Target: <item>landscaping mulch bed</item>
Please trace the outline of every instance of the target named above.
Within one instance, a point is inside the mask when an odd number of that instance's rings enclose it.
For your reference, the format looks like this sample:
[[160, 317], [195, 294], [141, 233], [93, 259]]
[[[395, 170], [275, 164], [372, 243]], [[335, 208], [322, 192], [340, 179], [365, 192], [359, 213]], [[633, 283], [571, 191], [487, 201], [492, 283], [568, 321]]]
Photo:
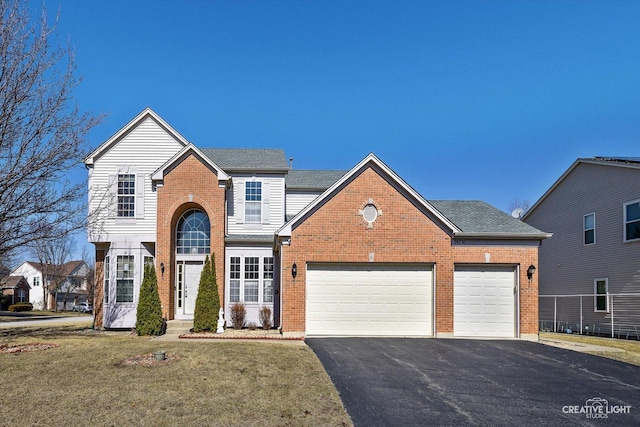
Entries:
[[46, 350], [52, 348], [58, 347], [60, 345], [56, 343], [27, 343], [25, 344], [16, 344], [14, 345], [0, 344], [0, 353], [17, 354], [29, 352], [40, 351]]
[[179, 338], [183, 339], [214, 339], [259, 340], [275, 340], [296, 341], [300, 341], [304, 340], [304, 337], [289, 337], [283, 336], [278, 330], [271, 330], [231, 329], [226, 329], [223, 333], [219, 334], [212, 331], [208, 332], [192, 333], [180, 335]]

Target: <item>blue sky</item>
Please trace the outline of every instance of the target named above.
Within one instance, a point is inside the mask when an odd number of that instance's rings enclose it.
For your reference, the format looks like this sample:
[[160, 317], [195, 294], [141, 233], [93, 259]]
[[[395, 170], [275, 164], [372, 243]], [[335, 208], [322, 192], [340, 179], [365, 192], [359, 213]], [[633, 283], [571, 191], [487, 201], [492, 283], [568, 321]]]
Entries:
[[[372, 151], [426, 198], [483, 200], [507, 212], [512, 199], [528, 199], [532, 205], [578, 157], [640, 155], [640, 2], [626, 1], [82, 1], [45, 0], [50, 14], [60, 11], [59, 37], [70, 38], [76, 49], [78, 72], [84, 78], [75, 95], [81, 109], [109, 115], [90, 135], [91, 147], [98, 146], [148, 105], [190, 141], [201, 147], [250, 147], [283, 148], [298, 169], [349, 169]], [[37, 11], [41, 2], [33, 2], [30, 7]]]

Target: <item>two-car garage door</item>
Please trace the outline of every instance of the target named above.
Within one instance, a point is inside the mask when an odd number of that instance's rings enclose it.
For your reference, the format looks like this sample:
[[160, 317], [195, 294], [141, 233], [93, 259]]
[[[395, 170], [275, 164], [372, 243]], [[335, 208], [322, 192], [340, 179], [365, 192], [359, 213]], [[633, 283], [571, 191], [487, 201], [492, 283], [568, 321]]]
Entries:
[[388, 336], [429, 336], [433, 334], [433, 269], [431, 265], [377, 264], [308, 264], [306, 275], [306, 333], [310, 335]]

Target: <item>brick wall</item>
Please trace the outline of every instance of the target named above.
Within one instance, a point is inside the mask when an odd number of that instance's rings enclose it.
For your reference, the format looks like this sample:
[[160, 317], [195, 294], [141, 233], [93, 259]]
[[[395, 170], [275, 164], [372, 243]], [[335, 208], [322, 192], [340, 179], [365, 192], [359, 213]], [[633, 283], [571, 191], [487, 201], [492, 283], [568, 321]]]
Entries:
[[[383, 177], [377, 168], [367, 167], [360, 172], [337, 193], [292, 231], [291, 245], [282, 247], [283, 270], [282, 279], [282, 328], [285, 333], [305, 332], [305, 298], [306, 262], [369, 262], [371, 253], [375, 263], [411, 262], [436, 264], [436, 318], [435, 327], [437, 333], [453, 333], [453, 272], [455, 263], [485, 263], [485, 253], [491, 253], [490, 263], [521, 265], [520, 292], [521, 333], [537, 334], [537, 278], [530, 281], [526, 279], [526, 268], [531, 264], [537, 265], [538, 246], [518, 247], [492, 246], [461, 247], [453, 246], [449, 230], [407, 198], [393, 182]], [[359, 211], [371, 200], [382, 213], [370, 229]], [[298, 274], [294, 280], [289, 272], [294, 262], [298, 265]]]
[[99, 329], [103, 327], [103, 322], [104, 286], [104, 262], [106, 254], [106, 250], [98, 248], [96, 248], [95, 255], [94, 298], [93, 312], [94, 320], [94, 327]]
[[[157, 189], [158, 211], [157, 220], [156, 264], [158, 272], [158, 284], [163, 314], [168, 319], [173, 319], [175, 312], [175, 227], [181, 215], [186, 211], [193, 208], [199, 209], [207, 213], [211, 226], [211, 251], [215, 254], [217, 279], [221, 301], [224, 301], [224, 247], [225, 225], [225, 189], [219, 187], [217, 177], [208, 167], [192, 154], [165, 175], [163, 185]], [[165, 272], [161, 275], [160, 268], [161, 263], [165, 265]]]

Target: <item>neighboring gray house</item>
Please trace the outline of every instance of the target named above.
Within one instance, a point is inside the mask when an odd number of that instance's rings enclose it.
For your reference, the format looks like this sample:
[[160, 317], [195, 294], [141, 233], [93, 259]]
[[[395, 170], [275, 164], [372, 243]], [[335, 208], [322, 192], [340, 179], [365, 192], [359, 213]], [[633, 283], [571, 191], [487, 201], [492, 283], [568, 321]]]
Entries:
[[[537, 228], [553, 233], [553, 238], [543, 241], [539, 253], [539, 317], [542, 328], [551, 328], [555, 318], [556, 328], [588, 331], [610, 335], [613, 330], [616, 335], [637, 335], [640, 330], [640, 297], [628, 294], [640, 294], [640, 157], [595, 157], [577, 159], [571, 166], [532, 207], [523, 217], [523, 221]], [[572, 297], [545, 297], [545, 295], [583, 295]]]

